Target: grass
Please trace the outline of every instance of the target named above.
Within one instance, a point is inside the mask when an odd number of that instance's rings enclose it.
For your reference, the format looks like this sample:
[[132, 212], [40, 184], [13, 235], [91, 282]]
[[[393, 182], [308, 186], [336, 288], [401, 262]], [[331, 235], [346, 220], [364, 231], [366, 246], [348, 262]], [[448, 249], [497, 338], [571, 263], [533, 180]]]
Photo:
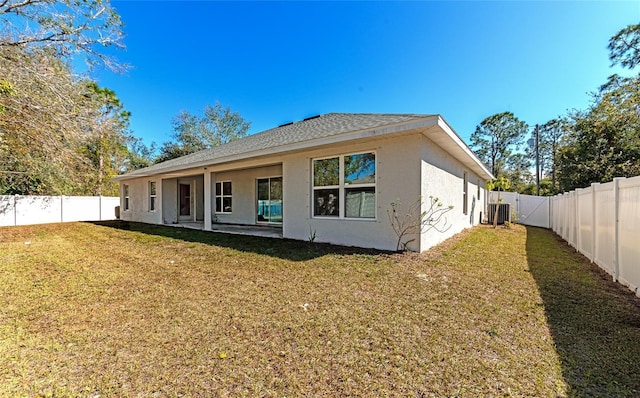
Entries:
[[423, 254], [393, 254], [301, 242], [233, 236], [166, 227], [114, 222], [100, 225], [86, 223], [0, 228], [0, 396], [264, 396], [406, 396], [410, 397], [453, 396], [639, 396], [640, 387], [640, 300], [614, 283], [547, 230], [515, 226], [511, 229], [474, 228]]

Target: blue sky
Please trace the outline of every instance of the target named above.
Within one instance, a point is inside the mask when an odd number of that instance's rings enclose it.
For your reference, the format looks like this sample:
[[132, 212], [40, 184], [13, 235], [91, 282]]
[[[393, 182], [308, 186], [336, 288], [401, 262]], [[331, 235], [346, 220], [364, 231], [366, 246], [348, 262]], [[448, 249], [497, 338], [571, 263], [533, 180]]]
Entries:
[[315, 115], [331, 112], [415, 113], [441, 114], [467, 143], [476, 126], [487, 116], [508, 110], [529, 124], [543, 123], [571, 109], [583, 109], [590, 103], [588, 94], [621, 69], [611, 68], [606, 47], [609, 38], [626, 25], [640, 22], [640, 2], [504, 2], [500, 1], [484, 2], [324, 2], [112, 1], [124, 22], [126, 51], [116, 53], [119, 60], [133, 65], [123, 76], [101, 71], [97, 77], [100, 84], [115, 91], [132, 115], [131, 126], [136, 136], [159, 144], [172, 138], [171, 120], [182, 110], [200, 114], [205, 106], [219, 101], [252, 122], [250, 134]]

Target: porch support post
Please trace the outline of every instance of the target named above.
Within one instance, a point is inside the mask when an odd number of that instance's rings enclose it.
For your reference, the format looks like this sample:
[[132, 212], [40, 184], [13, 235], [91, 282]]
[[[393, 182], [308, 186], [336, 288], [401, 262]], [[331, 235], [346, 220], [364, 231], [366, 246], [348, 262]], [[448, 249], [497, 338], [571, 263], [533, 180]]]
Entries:
[[211, 179], [212, 173], [205, 168], [204, 171], [204, 201], [203, 205], [204, 209], [204, 230], [212, 230], [211, 195]]

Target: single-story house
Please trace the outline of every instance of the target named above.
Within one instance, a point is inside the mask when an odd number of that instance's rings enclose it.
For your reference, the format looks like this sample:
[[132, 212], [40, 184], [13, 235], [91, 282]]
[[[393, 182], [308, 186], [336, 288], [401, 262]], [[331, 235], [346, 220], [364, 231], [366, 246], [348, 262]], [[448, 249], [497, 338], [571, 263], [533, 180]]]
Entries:
[[485, 182], [493, 176], [440, 115], [329, 113], [286, 124], [213, 148], [143, 168], [115, 178], [120, 184], [121, 202], [120, 219], [154, 224], [198, 226], [205, 230], [215, 230], [224, 225], [261, 226], [269, 227], [285, 238], [395, 251], [398, 238], [387, 215], [393, 202], [402, 213], [420, 201], [419, 212], [426, 210], [431, 197], [438, 197], [444, 206], [454, 206], [446, 215], [446, 228], [441, 232], [433, 229], [407, 237], [408, 249], [419, 252], [427, 249], [464, 229], [480, 222], [486, 201]]

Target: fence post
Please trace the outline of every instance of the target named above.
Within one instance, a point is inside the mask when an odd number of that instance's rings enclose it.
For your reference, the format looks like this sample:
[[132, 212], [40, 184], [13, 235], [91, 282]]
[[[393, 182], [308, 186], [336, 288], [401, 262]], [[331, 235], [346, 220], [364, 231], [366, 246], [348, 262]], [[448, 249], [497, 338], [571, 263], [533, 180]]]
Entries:
[[551, 211], [553, 204], [553, 197], [551, 196], [549, 197], [548, 198], [548, 206], [547, 210], [548, 220], [548, 229], [551, 229], [553, 232], [553, 228], [552, 211]]
[[575, 243], [576, 250], [580, 252], [579, 245], [580, 247], [580, 241], [577, 237], [581, 237], [582, 233], [580, 227], [581, 225], [579, 220], [580, 214], [580, 204], [578, 191], [576, 188], [576, 192], [574, 200], [575, 206], [575, 213], [574, 218], [575, 216], [575, 226], [576, 230], [575, 237], [576, 242]]
[[14, 226], [17, 226], [17, 199], [18, 195], [16, 194], [14, 194], [13, 199], [13, 220]]
[[596, 201], [596, 186], [600, 184], [597, 183], [591, 183], [591, 211], [592, 229], [591, 244], [592, 248], [591, 259], [591, 263], [595, 262], [596, 256], [596, 227], [597, 223], [596, 214], [597, 210]]
[[581, 252], [580, 248], [581, 234], [582, 236], [579, 219], [580, 211], [579, 205], [580, 206], [579, 196], [582, 189], [575, 189], [574, 194], [574, 235], [574, 247], [577, 251]]
[[64, 207], [63, 203], [64, 199], [64, 195], [60, 195], [60, 221], [61, 223], [64, 222]]
[[620, 255], [619, 232], [619, 216], [620, 218], [619, 209], [620, 202], [619, 193], [619, 182], [625, 178], [623, 177], [618, 177], [613, 179], [614, 207], [614, 240], [613, 244], [614, 252], [614, 271], [613, 280], [617, 282], [619, 280], [620, 268]]
[[98, 217], [99, 221], [102, 221], [102, 195], [99, 195], [99, 213]]

